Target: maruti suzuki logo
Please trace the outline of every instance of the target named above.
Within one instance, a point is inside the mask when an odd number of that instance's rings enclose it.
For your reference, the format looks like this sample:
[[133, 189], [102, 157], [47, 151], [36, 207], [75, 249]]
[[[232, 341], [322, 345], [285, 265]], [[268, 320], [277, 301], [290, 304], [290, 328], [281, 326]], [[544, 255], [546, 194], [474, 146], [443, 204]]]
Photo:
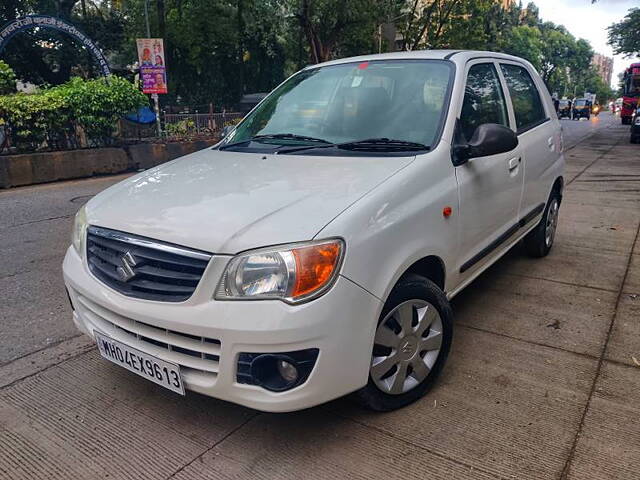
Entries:
[[121, 265], [116, 268], [117, 273], [121, 280], [125, 282], [129, 281], [136, 276], [136, 273], [133, 269], [137, 263], [135, 259], [131, 253], [127, 251], [120, 259]]

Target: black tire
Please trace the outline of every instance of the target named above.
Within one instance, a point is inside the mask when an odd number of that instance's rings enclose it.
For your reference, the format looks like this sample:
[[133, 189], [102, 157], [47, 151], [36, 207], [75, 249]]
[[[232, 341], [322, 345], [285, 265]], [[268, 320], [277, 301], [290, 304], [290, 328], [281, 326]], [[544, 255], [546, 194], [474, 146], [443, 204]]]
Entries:
[[[530, 256], [536, 258], [544, 257], [548, 254], [552, 247], [555, 236], [555, 230], [557, 226], [557, 210], [559, 210], [561, 198], [558, 192], [555, 189], [551, 194], [545, 208], [544, 213], [538, 225], [530, 232], [526, 235], [523, 242], [526, 253]], [[555, 202], [557, 208], [556, 213], [555, 224], [550, 242], [548, 242], [547, 235], [547, 226], [549, 219], [550, 212], [553, 208]]]
[[399, 305], [412, 300], [423, 300], [433, 305], [440, 316], [442, 327], [442, 341], [437, 358], [425, 379], [407, 392], [394, 394], [384, 392], [377, 386], [370, 374], [367, 385], [354, 393], [353, 396], [357, 402], [369, 409], [382, 412], [395, 410], [410, 404], [424, 396], [433, 386], [440, 374], [445, 363], [451, 346], [453, 331], [453, 313], [445, 294], [435, 283], [419, 275], [409, 274], [400, 279], [391, 292], [383, 308], [377, 326]]

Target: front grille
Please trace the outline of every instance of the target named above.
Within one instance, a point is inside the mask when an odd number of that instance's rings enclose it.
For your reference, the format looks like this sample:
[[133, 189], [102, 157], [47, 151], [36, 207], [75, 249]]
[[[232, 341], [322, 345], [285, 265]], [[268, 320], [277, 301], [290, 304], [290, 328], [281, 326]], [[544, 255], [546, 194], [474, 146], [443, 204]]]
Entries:
[[184, 301], [191, 297], [197, 286], [211, 257], [211, 254], [104, 228], [91, 226], [87, 230], [87, 258], [89, 267], [93, 275], [108, 286], [127, 296], [150, 300], [173, 302]]
[[76, 293], [78, 301], [78, 309], [81, 316], [97, 330], [115, 339], [168, 361], [179, 364], [188, 373], [194, 371], [209, 375], [217, 376], [219, 369], [221, 342], [217, 339], [208, 338], [158, 327], [123, 316], [103, 307]]

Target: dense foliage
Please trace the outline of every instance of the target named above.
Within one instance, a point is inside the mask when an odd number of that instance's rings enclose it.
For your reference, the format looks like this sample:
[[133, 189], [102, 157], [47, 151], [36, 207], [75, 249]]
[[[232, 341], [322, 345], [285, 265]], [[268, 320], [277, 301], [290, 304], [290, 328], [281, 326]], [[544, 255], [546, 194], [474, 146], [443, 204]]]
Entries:
[[[206, 111], [211, 103], [217, 108], [232, 108], [242, 94], [269, 91], [290, 74], [308, 64], [346, 56], [399, 49], [446, 48], [503, 51], [525, 57], [540, 71], [551, 92], [569, 96], [588, 90], [598, 92], [601, 98], [612, 94], [598, 78], [591, 66], [592, 49], [586, 41], [576, 39], [561, 26], [541, 20], [533, 3], [523, 6], [517, 1], [506, 11], [497, 0], [273, 0], [148, 0], [151, 35], [165, 38], [170, 94], [161, 96], [162, 104], [200, 106]], [[4, 0], [0, 6], [0, 22], [33, 12], [53, 14], [70, 20], [94, 39], [111, 60], [112, 68], [120, 75], [132, 75], [126, 67], [136, 61], [135, 38], [146, 36], [143, 0]], [[85, 51], [60, 33], [42, 30], [17, 35], [7, 48], [5, 57], [19, 78], [37, 83], [62, 84], [75, 74], [87, 78], [97, 74], [92, 60]], [[622, 52], [636, 47], [628, 38], [639, 31], [626, 25], [610, 31]], [[636, 22], [639, 10], [632, 10], [625, 21]], [[624, 42], [618, 32], [625, 32]]]
[[609, 43], [613, 46], [615, 53], [620, 54], [633, 55], [640, 56], [640, 8], [632, 8], [621, 22], [611, 25], [608, 30], [609, 36]]
[[0, 95], [8, 94], [12, 93], [16, 91], [16, 78], [15, 74], [11, 68], [4, 62], [0, 59]]
[[111, 143], [117, 122], [122, 116], [148, 104], [148, 99], [132, 84], [124, 79], [113, 76], [107, 79], [102, 78], [86, 81], [76, 77], [64, 84], [54, 87], [42, 89], [32, 94], [22, 93], [0, 96], [0, 122], [5, 124], [13, 144], [18, 150], [31, 151], [44, 148], [53, 149], [76, 148], [82, 144], [85, 137], [87, 145], [103, 145]]

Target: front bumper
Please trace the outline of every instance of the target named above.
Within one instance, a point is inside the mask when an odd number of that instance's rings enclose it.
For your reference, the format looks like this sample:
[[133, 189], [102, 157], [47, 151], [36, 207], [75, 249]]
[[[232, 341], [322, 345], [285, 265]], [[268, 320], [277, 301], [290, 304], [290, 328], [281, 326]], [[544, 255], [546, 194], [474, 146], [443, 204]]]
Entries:
[[[64, 279], [74, 307], [73, 321], [80, 330], [93, 337], [94, 330], [98, 330], [121, 342], [160, 358], [180, 365], [186, 389], [263, 411], [280, 412], [297, 410], [321, 404], [354, 391], [367, 383], [374, 332], [382, 304], [378, 299], [346, 278], [340, 276], [328, 293], [313, 301], [299, 305], [289, 305], [280, 301], [216, 301], [212, 298], [215, 287], [230, 257], [213, 256], [193, 296], [185, 302], [177, 303], [160, 302], [130, 298], [114, 291], [95, 278], [75, 250], [70, 246], [63, 262]], [[320, 349], [314, 369], [305, 383], [285, 392], [272, 392], [257, 386], [238, 383], [236, 378], [239, 353], [275, 353], [309, 349]], [[202, 353], [201, 357], [193, 356], [194, 351]]]

